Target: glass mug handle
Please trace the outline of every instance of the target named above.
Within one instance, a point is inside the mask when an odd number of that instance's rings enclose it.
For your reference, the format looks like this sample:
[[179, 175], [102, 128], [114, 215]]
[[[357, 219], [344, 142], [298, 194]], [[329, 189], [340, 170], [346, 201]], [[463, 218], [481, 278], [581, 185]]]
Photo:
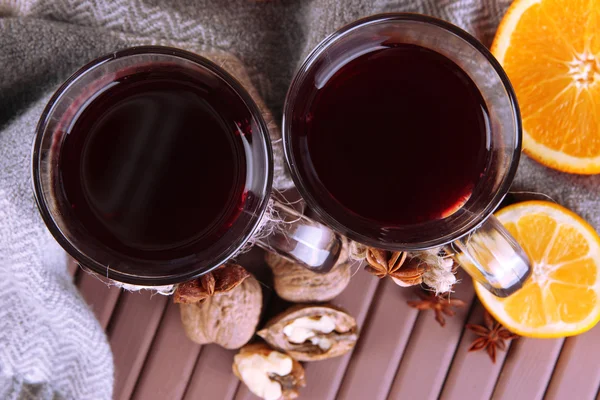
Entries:
[[525, 281], [531, 275], [531, 264], [524, 251], [512, 236], [504, 227], [497, 218], [491, 215], [474, 231], [450, 244], [451, 249], [460, 265], [476, 280], [497, 297], [506, 297], [520, 289]]
[[276, 253], [317, 273], [326, 273], [334, 266], [338, 259], [342, 248], [342, 240], [339, 235], [326, 226], [307, 217], [293, 209], [273, 199], [272, 205], [273, 221], [268, 221], [263, 229], [264, 235], [259, 234], [256, 244], [266, 250]]
[[[461, 266], [476, 280], [496, 296], [506, 297], [520, 289], [531, 273], [530, 263], [527, 255], [501, 223], [492, 215], [470, 234], [459, 239], [448, 246]], [[273, 201], [273, 210], [276, 222], [266, 222], [271, 225], [265, 227], [267, 234], [257, 240], [256, 244], [268, 251], [274, 252], [317, 273], [327, 273], [337, 262], [342, 246], [341, 237], [325, 225], [310, 219], [297, 211], [277, 201]]]

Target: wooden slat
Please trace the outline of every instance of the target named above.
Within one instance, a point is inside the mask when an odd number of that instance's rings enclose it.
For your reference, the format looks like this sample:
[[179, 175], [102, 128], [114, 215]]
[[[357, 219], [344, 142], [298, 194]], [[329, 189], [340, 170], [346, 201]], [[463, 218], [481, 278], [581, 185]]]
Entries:
[[522, 399], [533, 400], [542, 399], [545, 392], [563, 343], [563, 339], [542, 339], [520, 338], [512, 344], [492, 397], [495, 400], [507, 400]]
[[101, 326], [106, 329], [120, 294], [121, 289], [113, 285], [109, 287], [108, 282], [105, 278], [87, 271], [81, 270], [78, 276], [77, 285], [84, 299], [93, 311]]
[[149, 351], [148, 356], [138, 380], [132, 399], [148, 400], [153, 399], [181, 399], [184, 393], [200, 351], [201, 346], [188, 339], [184, 332], [180, 317], [179, 306], [174, 304], [170, 298], [169, 302]]
[[451, 363], [463, 332], [464, 323], [469, 313], [470, 306], [474, 298], [474, 291], [470, 278], [461, 271], [459, 277], [462, 281], [453, 296], [465, 302], [465, 307], [456, 309], [456, 315], [452, 317], [446, 317], [446, 325], [442, 328], [435, 319], [433, 311], [424, 311], [420, 312], [399, 367], [389, 394], [389, 399], [433, 399], [438, 398], [446, 376], [448, 368]]
[[583, 400], [595, 398], [600, 384], [600, 365], [597, 351], [600, 347], [600, 325], [598, 325], [591, 330], [579, 336], [568, 338], [566, 340], [555, 368], [550, 384], [546, 393], [546, 399], [552, 400], [571, 399]]
[[146, 291], [136, 292], [123, 291], [108, 328], [109, 341], [113, 352], [115, 367], [115, 380], [114, 399], [129, 399], [132, 393], [141, 370], [149, 348], [161, 319], [168, 297]]
[[[139, 378], [134, 395], [134, 399], [178, 399], [192, 396], [198, 383], [203, 383], [207, 376], [205, 372], [206, 368], [213, 370], [214, 366], [213, 353], [230, 352], [225, 350], [211, 349], [209, 345], [205, 351], [201, 351], [201, 346], [188, 339], [182, 327], [178, 306], [172, 303], [170, 298], [169, 303], [150, 349], [148, 357]], [[257, 249], [240, 256], [238, 262], [254, 274], [257, 279], [270, 285], [268, 269], [265, 264], [263, 252]], [[233, 388], [228, 388], [227, 382], [223, 388], [217, 388], [221, 381], [216, 381], [209, 384], [216, 390], [214, 396], [227, 395], [228, 390], [236, 390], [237, 382], [230, 378], [226, 380], [234, 383]], [[263, 289], [263, 297], [266, 303], [273, 291], [269, 289]], [[230, 376], [231, 366], [223, 362], [224, 371]], [[193, 379], [192, 374], [203, 374], [201, 379]], [[206, 357], [202, 360], [198, 357], [202, 354]], [[205, 392], [207, 388], [198, 388]]]
[[[442, 391], [441, 400], [462, 400], [470, 398], [475, 399], [488, 399], [491, 397], [507, 353], [503, 351], [498, 351], [496, 359], [496, 364], [492, 363], [489, 357], [485, 351], [471, 352], [469, 354], [468, 349], [472, 343], [478, 336], [468, 330], [464, 330], [461, 340], [458, 346]], [[483, 320], [484, 308], [477, 299], [467, 323], [476, 324], [482, 324]]]
[[361, 337], [352, 357], [338, 393], [338, 399], [385, 399], [396, 372], [398, 364], [411, 333], [418, 311], [408, 306], [406, 302], [414, 297], [414, 291], [410, 289], [400, 288], [390, 279], [386, 279], [381, 284], [375, 296], [374, 302], [364, 325]]
[[203, 346], [199, 357], [185, 393], [184, 399], [188, 400], [211, 399], [227, 400], [232, 399], [235, 395], [239, 382], [232, 372], [233, 355], [237, 352], [232, 350], [228, 350], [216, 345], [212, 344]]
[[[336, 395], [352, 354], [352, 352], [344, 356], [320, 362], [306, 363], [306, 374], [307, 386], [301, 393], [302, 397], [306, 399], [325, 399], [332, 400], [336, 398]], [[362, 265], [360, 269], [352, 279], [349, 285], [332, 303], [346, 309], [350, 315], [354, 316], [360, 329], [364, 329], [364, 322], [371, 305], [372, 300], [380, 280], [362, 270]]]

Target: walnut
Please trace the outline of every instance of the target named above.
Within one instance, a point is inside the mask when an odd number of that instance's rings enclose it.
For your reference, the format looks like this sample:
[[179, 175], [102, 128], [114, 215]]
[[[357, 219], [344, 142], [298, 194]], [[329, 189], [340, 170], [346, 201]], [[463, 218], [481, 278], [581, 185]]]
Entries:
[[267, 263], [271, 268], [274, 275], [274, 288], [279, 297], [292, 302], [322, 302], [331, 300], [342, 292], [347, 286], [350, 281], [352, 261], [348, 258], [348, 242], [344, 238], [342, 250], [337, 262], [330, 272], [326, 273], [315, 273], [302, 266], [281, 257], [272, 253], [267, 253], [265, 257]]
[[179, 285], [174, 295], [174, 301], [180, 304], [180, 310], [183, 326], [188, 337], [193, 341], [200, 344], [215, 343], [227, 349], [239, 348], [248, 342], [253, 336], [260, 318], [262, 306], [262, 291], [258, 281], [239, 265], [228, 264], [200, 277], [194, 281]]
[[354, 347], [358, 339], [358, 329], [355, 319], [340, 309], [329, 305], [299, 305], [289, 309], [268, 322], [264, 329], [256, 333], [267, 341], [270, 345], [285, 352], [299, 361], [313, 361], [326, 359], [343, 355]]
[[304, 370], [301, 364], [290, 356], [274, 350], [264, 343], [245, 345], [234, 358], [234, 362], [232, 368], [235, 375], [257, 396], [265, 400], [294, 399], [298, 397], [298, 389], [305, 386]]

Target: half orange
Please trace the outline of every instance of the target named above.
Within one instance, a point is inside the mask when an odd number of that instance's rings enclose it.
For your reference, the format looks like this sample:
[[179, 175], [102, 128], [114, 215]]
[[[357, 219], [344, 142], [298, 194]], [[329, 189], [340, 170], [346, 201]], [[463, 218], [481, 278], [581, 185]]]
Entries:
[[588, 330], [600, 320], [600, 238], [593, 228], [578, 216], [565, 208], [550, 202], [530, 201], [508, 206], [495, 214], [523, 248], [529, 257], [533, 268], [532, 274], [521, 290], [506, 298], [496, 297], [476, 282], [475, 289], [481, 301], [491, 314], [509, 330], [523, 336], [538, 337], [560, 337], [574, 335]]
[[523, 147], [526, 154], [545, 165], [565, 172], [592, 174], [600, 173], [600, 0], [516, 0], [502, 20], [492, 46], [492, 52], [506, 71], [514, 87], [521, 110], [524, 130]]

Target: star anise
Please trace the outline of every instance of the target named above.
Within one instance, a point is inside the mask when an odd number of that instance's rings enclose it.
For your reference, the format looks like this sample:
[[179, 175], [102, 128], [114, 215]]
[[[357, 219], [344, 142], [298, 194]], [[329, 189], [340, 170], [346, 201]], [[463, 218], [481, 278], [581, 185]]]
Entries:
[[251, 275], [242, 267], [236, 264], [225, 264], [212, 271], [205, 274], [194, 280], [179, 284], [176, 289], [173, 296], [174, 303], [180, 303], [189, 304], [202, 302], [216, 293], [220, 293], [229, 291], [233, 289], [243, 282], [243, 281]]
[[422, 283], [422, 276], [425, 271], [426, 265], [418, 260], [411, 260], [406, 264], [407, 252], [390, 252], [373, 248], [368, 248], [366, 254], [366, 260], [368, 264], [364, 269], [379, 278], [388, 276], [392, 278], [394, 282], [400, 286], [404, 287], [416, 285]]
[[496, 354], [498, 349], [504, 351], [506, 348], [506, 343], [505, 341], [517, 338], [519, 336], [509, 331], [499, 323], [495, 321], [489, 313], [485, 311], [484, 316], [484, 325], [468, 324], [465, 327], [470, 330], [480, 337], [474, 340], [468, 350], [469, 352], [481, 350], [485, 349], [494, 364], [496, 360]]
[[465, 307], [465, 302], [459, 299], [453, 299], [449, 298], [449, 294], [443, 295], [436, 295], [432, 292], [425, 292], [421, 290], [416, 293], [423, 299], [419, 301], [408, 301], [407, 304], [411, 307], [421, 310], [433, 310], [435, 313], [435, 319], [442, 327], [445, 326], [446, 321], [444, 315], [449, 316], [454, 316], [455, 314], [454, 307]]

